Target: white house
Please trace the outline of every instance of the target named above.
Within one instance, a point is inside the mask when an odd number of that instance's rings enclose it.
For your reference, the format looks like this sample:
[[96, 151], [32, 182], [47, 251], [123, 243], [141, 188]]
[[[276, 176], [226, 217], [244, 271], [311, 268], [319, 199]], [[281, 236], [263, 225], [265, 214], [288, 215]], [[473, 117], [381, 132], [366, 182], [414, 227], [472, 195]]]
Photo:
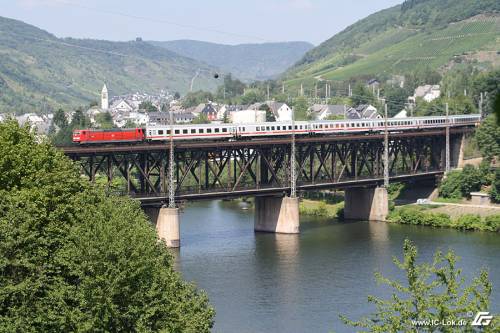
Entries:
[[316, 120], [323, 120], [329, 117], [330, 116], [340, 116], [345, 117], [349, 108], [345, 105], [336, 105], [318, 104], [314, 104], [309, 110], [309, 112], [313, 115]]
[[111, 106], [111, 108], [113, 113], [120, 113], [131, 112], [135, 110], [134, 106], [130, 105], [127, 101], [123, 100], [120, 100]]
[[239, 111], [232, 111], [230, 114], [230, 118], [232, 123], [240, 124], [243, 123], [256, 123], [265, 122], [266, 120], [266, 111], [258, 110], [243, 110]]
[[439, 85], [424, 85], [416, 88], [414, 92], [414, 95], [409, 97], [408, 100], [411, 103], [415, 104], [417, 98], [423, 98], [426, 102], [430, 102], [437, 98], [439, 98], [441, 93]]
[[287, 104], [279, 102], [271, 101], [272, 102], [267, 102], [267, 104], [270, 109], [273, 113], [275, 117], [276, 121], [291, 121], [292, 119], [292, 110]]

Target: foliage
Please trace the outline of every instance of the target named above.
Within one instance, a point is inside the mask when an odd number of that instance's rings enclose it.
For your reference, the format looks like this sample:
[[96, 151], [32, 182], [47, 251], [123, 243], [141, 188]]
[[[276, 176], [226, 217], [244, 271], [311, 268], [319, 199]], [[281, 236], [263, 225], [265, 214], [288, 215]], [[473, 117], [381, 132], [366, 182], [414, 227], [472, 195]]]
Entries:
[[421, 207], [403, 207], [401, 208], [397, 208], [390, 213], [388, 219], [389, 222], [404, 224], [454, 228], [464, 230], [473, 230], [499, 232], [500, 230], [500, 223], [496, 223], [499, 221], [500, 215], [494, 215], [484, 218], [475, 215], [465, 214], [456, 219], [451, 219], [448, 215], [441, 213], [432, 213], [423, 211]]
[[240, 103], [246, 105], [261, 102], [265, 99], [264, 94], [259, 90], [255, 88], [251, 88], [246, 90], [243, 96], [240, 97]]
[[[473, 91], [476, 98], [475, 102], [478, 103], [479, 101], [480, 92], [484, 93], [484, 107], [483, 109], [486, 114], [490, 114], [495, 113], [494, 107], [495, 105], [495, 100], [499, 100], [497, 96], [500, 94], [500, 69], [496, 69], [491, 71], [479, 74], [475, 79], [473, 83]], [[500, 119], [499, 117], [497, 121]]]
[[224, 76], [223, 85], [218, 87], [216, 95], [219, 100], [230, 101], [235, 98], [243, 95], [246, 85], [238, 79], [233, 79], [232, 74], [228, 74]]
[[308, 120], [310, 117], [308, 113], [308, 108], [309, 106], [306, 98], [302, 96], [300, 96], [294, 100], [293, 106], [294, 118], [295, 120], [299, 121]]
[[210, 101], [213, 101], [214, 97], [210, 92], [201, 91], [197, 91], [195, 92], [189, 92], [182, 100], [182, 105], [184, 108], [188, 108], [192, 107], [197, 106], [202, 103], [206, 103]]
[[194, 119], [193, 119], [192, 123], [195, 124], [206, 124], [210, 123], [206, 114], [202, 113], [201, 113]]
[[306, 199], [302, 199], [299, 206], [299, 210], [301, 215], [307, 215], [320, 217], [333, 218], [337, 218], [339, 210], [343, 209], [343, 203], [337, 203], [333, 204], [331, 203], [327, 203], [323, 201], [318, 201]]
[[480, 127], [476, 130], [475, 139], [483, 156], [488, 160], [491, 160], [492, 158], [500, 156], [500, 126], [496, 123], [495, 119], [495, 115], [490, 115], [482, 122]]
[[495, 173], [495, 177], [492, 183], [491, 192], [490, 191], [491, 200], [495, 203], [500, 203], [500, 169], [496, 169]]
[[96, 120], [96, 121], [101, 129], [109, 129], [114, 127], [114, 125], [112, 117], [110, 113], [109, 112], [106, 112], [98, 114], [95, 116]]
[[481, 169], [477, 168], [472, 165], [467, 165], [461, 170], [455, 170], [449, 173], [439, 186], [439, 193], [441, 197], [448, 198], [456, 198], [456, 199], [469, 196], [471, 192], [478, 191], [480, 190], [482, 185], [488, 185], [489, 174], [489, 170], [483, 168]]
[[356, 106], [362, 104], [370, 104], [374, 105], [375, 103], [375, 97], [369, 89], [362, 83], [357, 83], [352, 90], [352, 95], [351, 99], [354, 105]]
[[455, 170], [448, 173], [446, 177], [439, 186], [439, 196], [446, 198], [462, 198], [462, 193], [461, 186], [462, 176], [461, 171]]
[[386, 100], [388, 111], [388, 117], [392, 117], [398, 113], [405, 108], [405, 104], [407, 103], [407, 99], [410, 94], [407, 90], [399, 87], [386, 87], [383, 92], [384, 96]]
[[469, 286], [465, 286], [465, 280], [462, 274], [462, 270], [456, 267], [458, 259], [455, 253], [451, 250], [444, 254], [440, 251], [435, 252], [433, 263], [418, 264], [418, 249], [410, 240], [405, 239], [403, 249], [403, 260], [393, 259], [394, 264], [405, 274], [405, 281], [392, 280], [384, 276], [380, 272], [374, 273], [378, 283], [385, 285], [392, 289], [391, 299], [381, 299], [375, 296], [368, 296], [368, 301], [376, 306], [376, 312], [358, 321], [351, 321], [344, 316], [340, 318], [348, 325], [364, 329], [371, 332], [416, 332], [421, 329], [444, 332], [454, 332], [456, 327], [443, 325], [416, 328], [414, 321], [436, 319], [440, 323], [445, 323], [450, 320], [465, 320], [469, 322], [468, 312], [476, 313], [488, 308], [492, 287], [486, 270], [482, 270], [478, 277], [474, 278]]
[[38, 144], [27, 127], [21, 128], [13, 120], [0, 125], [0, 332], [57, 332], [80, 331], [118, 332], [127, 331], [209, 332], [214, 314], [205, 295], [196, 291], [192, 285], [185, 283], [173, 269], [173, 260], [163, 242], [159, 242], [138, 204], [130, 199], [110, 196], [98, 187], [93, 186], [80, 176], [75, 165], [58, 151], [47, 143]]
[[139, 105], [139, 109], [148, 112], [157, 112], [158, 110], [159, 109], [155, 106], [153, 104], [151, 101], [144, 101]]

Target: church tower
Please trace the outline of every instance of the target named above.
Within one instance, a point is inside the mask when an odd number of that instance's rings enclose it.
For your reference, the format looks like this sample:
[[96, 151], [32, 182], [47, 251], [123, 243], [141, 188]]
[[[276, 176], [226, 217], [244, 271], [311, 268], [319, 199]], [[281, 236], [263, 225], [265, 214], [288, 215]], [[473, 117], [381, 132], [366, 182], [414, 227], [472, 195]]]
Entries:
[[106, 110], [109, 108], [108, 90], [107, 89], [106, 85], [105, 83], [102, 89], [101, 96], [101, 109]]

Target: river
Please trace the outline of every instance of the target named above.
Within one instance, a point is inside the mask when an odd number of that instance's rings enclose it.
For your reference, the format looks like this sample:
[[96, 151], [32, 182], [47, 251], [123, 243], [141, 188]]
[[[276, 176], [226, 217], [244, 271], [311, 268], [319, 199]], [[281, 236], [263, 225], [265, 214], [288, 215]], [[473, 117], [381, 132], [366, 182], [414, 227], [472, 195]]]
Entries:
[[390, 296], [389, 288], [376, 284], [372, 273], [379, 271], [390, 278], [403, 278], [402, 274], [392, 263], [393, 255], [401, 257], [403, 240], [408, 237], [418, 245], [421, 260], [430, 261], [436, 249], [453, 249], [462, 258], [457, 266], [462, 267], [467, 278], [478, 273], [482, 266], [488, 268], [494, 287], [489, 311], [500, 313], [500, 235], [486, 232], [462, 232], [456, 230], [360, 221], [356, 222], [340, 222], [301, 216], [301, 235], [286, 235], [253, 233], [253, 211], [243, 210], [234, 202], [213, 201], [193, 203], [186, 207], [181, 216], [181, 249], [175, 252], [176, 266], [185, 278], [206, 291], [217, 312], [214, 332], [354, 332], [353, 328], [344, 326], [337, 315], [343, 314], [354, 320], [374, 310], [367, 302], [367, 295]]

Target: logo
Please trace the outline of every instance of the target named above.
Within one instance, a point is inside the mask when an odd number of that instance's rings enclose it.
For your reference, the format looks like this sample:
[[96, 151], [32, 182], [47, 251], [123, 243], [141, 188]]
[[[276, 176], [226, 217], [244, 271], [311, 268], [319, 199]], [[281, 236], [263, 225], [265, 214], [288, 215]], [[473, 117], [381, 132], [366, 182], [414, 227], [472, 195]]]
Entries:
[[475, 317], [471, 324], [471, 326], [487, 326], [491, 323], [493, 316], [488, 312], [478, 312]]

